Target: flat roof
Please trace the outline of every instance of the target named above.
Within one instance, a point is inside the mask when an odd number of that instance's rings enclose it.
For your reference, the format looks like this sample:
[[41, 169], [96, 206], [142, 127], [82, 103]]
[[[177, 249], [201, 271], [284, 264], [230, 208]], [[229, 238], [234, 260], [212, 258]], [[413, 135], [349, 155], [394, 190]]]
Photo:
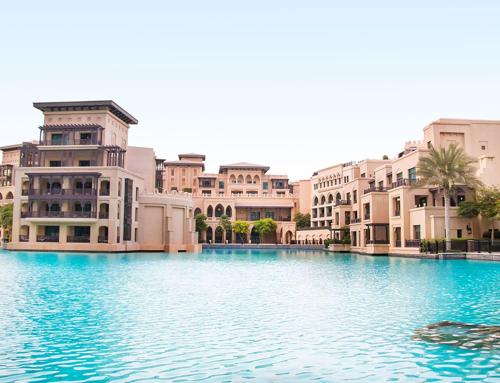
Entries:
[[190, 153], [181, 153], [183, 154], [178, 154], [178, 158], [180, 159], [185, 158], [200, 158], [204, 160], [205, 160], [205, 156], [204, 154]]
[[271, 167], [261, 165], [244, 162], [241, 162], [237, 163], [229, 164], [225, 165], [221, 165], [219, 169], [219, 173], [226, 169], [255, 169], [262, 170], [266, 173], [270, 168]]
[[34, 102], [32, 106], [44, 112], [60, 111], [60, 109], [65, 109], [66, 111], [90, 110], [99, 110], [99, 108], [106, 108], [117, 117], [128, 124], [137, 124], [138, 120], [112, 100], [92, 100], [88, 101], [68, 101], [46, 102]]
[[20, 149], [22, 146], [22, 144], [15, 144], [13, 145], [9, 145], [0, 147], [0, 150], [3, 151], [13, 150]]

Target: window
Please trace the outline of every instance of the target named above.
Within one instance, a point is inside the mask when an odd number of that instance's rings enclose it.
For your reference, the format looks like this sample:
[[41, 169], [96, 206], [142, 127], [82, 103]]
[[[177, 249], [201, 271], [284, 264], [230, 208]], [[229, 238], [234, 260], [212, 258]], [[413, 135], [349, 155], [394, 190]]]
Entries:
[[401, 205], [400, 201], [400, 197], [395, 197], [397, 198], [393, 198], [393, 216], [400, 216], [400, 207]]
[[138, 201], [139, 195], [139, 189], [140, 188], [136, 187], [135, 198], [136, 201]]
[[219, 181], [219, 189], [224, 189], [224, 181]]
[[138, 209], [136, 206], [135, 211], [135, 221], [137, 222], [139, 219]]
[[457, 238], [462, 238], [462, 229], [457, 229]]
[[363, 178], [367, 177], [366, 176], [366, 173], [361, 173], [360, 177]]
[[255, 221], [260, 219], [260, 212], [250, 212], [250, 221]]
[[84, 132], [80, 133], [80, 142], [83, 143], [89, 143], [91, 142], [92, 134], [89, 132]]
[[175, 169], [171, 169], [171, 176], [174, 176], [175, 174]]
[[265, 218], [269, 218], [274, 219], [275, 215], [275, 213], [273, 212], [266, 212], [265, 214]]
[[353, 202], [356, 203], [357, 203], [357, 190], [354, 190], [353, 193]]
[[408, 179], [410, 180], [410, 184], [411, 183], [415, 182], [417, 178], [416, 173], [416, 169], [415, 167], [408, 169]]
[[61, 161], [54, 160], [50, 160], [52, 161], [49, 161], [49, 167], [61, 167], [62, 165]]
[[87, 167], [91, 166], [91, 164], [90, 160], [79, 160], [79, 166], [82, 167]]
[[60, 133], [53, 133], [51, 136], [51, 144], [54, 145], [61, 145], [63, 140], [63, 135]]
[[378, 186], [379, 190], [383, 191], [383, 181], [379, 181], [378, 184]]
[[420, 240], [421, 238], [421, 226], [419, 225], [414, 225], [413, 228], [414, 239], [416, 240]]

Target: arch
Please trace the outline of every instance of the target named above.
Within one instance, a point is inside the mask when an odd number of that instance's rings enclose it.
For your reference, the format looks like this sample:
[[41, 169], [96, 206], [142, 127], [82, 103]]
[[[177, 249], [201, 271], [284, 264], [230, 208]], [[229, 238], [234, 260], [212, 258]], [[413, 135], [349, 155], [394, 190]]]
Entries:
[[260, 177], [257, 175], [255, 175], [253, 181], [254, 184], [259, 184], [260, 182]]
[[289, 229], [285, 234], [285, 243], [287, 244], [291, 244], [293, 240], [293, 234]]
[[225, 214], [229, 219], [232, 215], [232, 207], [228, 205], [226, 208], [225, 213], [227, 214]]
[[234, 174], [231, 174], [229, 180], [229, 181], [231, 184], [235, 184], [236, 182], [236, 178]]
[[337, 192], [335, 198], [336, 202], [342, 201], [340, 200], [342, 199], [341, 196], [340, 192]]
[[207, 209], [207, 217], [212, 217], [213, 215], [213, 208], [210, 204]]
[[109, 204], [104, 202], [99, 205], [99, 218], [101, 219], [105, 219], [109, 218]]
[[212, 227], [209, 226], [206, 231], [206, 239], [207, 243], [209, 243], [213, 242], [213, 231]]
[[216, 205], [215, 210], [215, 217], [221, 217], [224, 213], [224, 209], [222, 205], [221, 204], [217, 204], [219, 205]]
[[333, 203], [334, 199], [333, 195], [331, 194], [329, 194], [328, 197], [328, 203]]
[[243, 175], [240, 174], [237, 179], [237, 183], [239, 184], [243, 184], [244, 180]]
[[108, 243], [108, 239], [109, 231], [108, 226], [100, 226], [98, 230], [98, 242], [101, 243]]
[[200, 214], [202, 214], [202, 212], [200, 208], [196, 208], [194, 211], [194, 215], [195, 217]]
[[221, 226], [217, 226], [215, 230], [215, 243], [223, 243], [223, 239], [224, 231], [222, 227]]
[[99, 194], [102, 196], [109, 196], [110, 194], [110, 181], [108, 180], [102, 180], [100, 183]]
[[21, 242], [28, 242], [29, 240], [30, 229], [28, 225], [22, 225], [21, 227], [20, 225], [19, 240]]
[[252, 244], [256, 244], [260, 243], [260, 239], [259, 235], [255, 229], [255, 227], [253, 227], [251, 231], [251, 242]]
[[321, 236], [320, 237], [318, 241], [319, 244], [323, 244], [323, 240]]
[[326, 197], [323, 195], [321, 198], [321, 205], [325, 204], [326, 202]]
[[0, 200], [3, 200], [3, 196], [1, 192], [0, 195]]
[[252, 177], [249, 175], [247, 175], [245, 180], [246, 184], [252, 184]]
[[13, 193], [9, 191], [6, 195], [5, 199], [9, 200], [14, 198]]
[[318, 205], [319, 201], [318, 197], [316, 196], [314, 199], [313, 205], [315, 206]]
[[232, 243], [232, 230], [227, 230], [226, 233], [226, 239], [227, 243]]

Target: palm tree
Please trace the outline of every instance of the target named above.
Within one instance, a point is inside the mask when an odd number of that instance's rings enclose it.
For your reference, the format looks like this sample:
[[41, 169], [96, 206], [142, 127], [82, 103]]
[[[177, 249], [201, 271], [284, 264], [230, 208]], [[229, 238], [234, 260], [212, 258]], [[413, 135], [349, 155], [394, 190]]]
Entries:
[[435, 148], [431, 146], [430, 150], [427, 156], [420, 158], [417, 168], [418, 181], [415, 186], [431, 185], [435, 185], [443, 192], [444, 200], [445, 226], [446, 249], [450, 250], [451, 244], [449, 208], [450, 206], [450, 197], [454, 191], [456, 185], [463, 185], [472, 188], [477, 188], [481, 184], [475, 175], [476, 171], [475, 164], [476, 160], [466, 155], [462, 149], [453, 143], [446, 148]]

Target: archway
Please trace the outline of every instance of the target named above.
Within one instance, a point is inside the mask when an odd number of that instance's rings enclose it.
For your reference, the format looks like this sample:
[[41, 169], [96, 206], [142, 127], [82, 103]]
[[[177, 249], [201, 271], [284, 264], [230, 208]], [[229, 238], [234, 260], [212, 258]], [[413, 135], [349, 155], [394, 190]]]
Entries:
[[252, 228], [251, 233], [251, 243], [254, 244], [258, 244], [260, 243], [260, 239], [259, 235], [255, 229], [256, 228]]
[[237, 181], [238, 184], [243, 184], [244, 180], [243, 175], [239, 175]]
[[224, 209], [222, 205], [220, 204], [218, 204], [215, 208], [215, 217], [221, 217], [223, 214], [224, 213]]
[[246, 184], [252, 184], [252, 177], [249, 175], [247, 175], [246, 178]]
[[206, 231], [206, 239], [207, 243], [209, 243], [213, 242], [213, 232], [212, 227], [208, 227]]
[[211, 205], [209, 205], [207, 209], [207, 217], [212, 217], [213, 215], [213, 209]]
[[194, 211], [194, 215], [195, 217], [203, 212], [201, 210], [200, 208], [196, 208]]
[[108, 243], [108, 238], [109, 230], [107, 226], [101, 226], [99, 227], [98, 236], [98, 242], [101, 243]]
[[226, 209], [226, 215], [229, 219], [232, 215], [232, 210], [231, 206], [227, 206]]
[[231, 184], [235, 184], [236, 182], [236, 178], [234, 174], [232, 174], [229, 179], [229, 181]]
[[285, 234], [285, 240], [286, 244], [291, 244], [293, 240], [293, 233], [291, 231], [287, 231]]
[[255, 175], [253, 181], [254, 184], [259, 184], [260, 180], [259, 176], [257, 175]]
[[223, 243], [223, 228], [221, 226], [217, 226], [215, 230], [215, 243]]
[[14, 198], [13, 195], [13, 193], [9, 191], [6, 196], [5, 198], [9, 200]]
[[232, 243], [232, 232], [231, 230], [227, 230], [226, 233], [226, 239], [227, 243]]

